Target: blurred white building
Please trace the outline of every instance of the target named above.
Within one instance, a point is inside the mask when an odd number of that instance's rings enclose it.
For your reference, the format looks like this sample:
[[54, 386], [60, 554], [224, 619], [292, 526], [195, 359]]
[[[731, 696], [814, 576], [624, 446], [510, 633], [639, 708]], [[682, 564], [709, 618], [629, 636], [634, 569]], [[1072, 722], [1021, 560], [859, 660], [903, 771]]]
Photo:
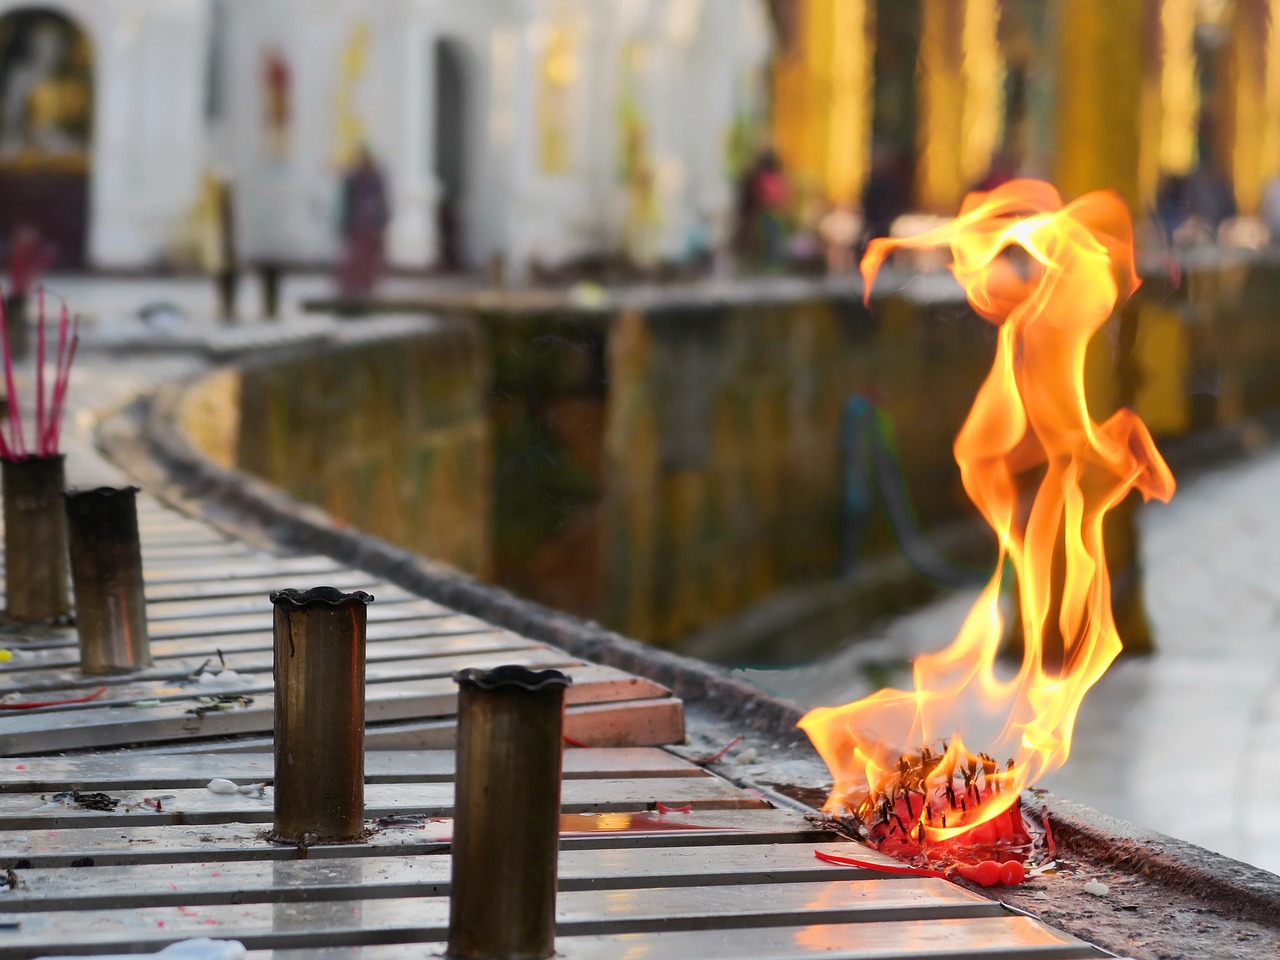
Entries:
[[237, 248], [242, 261], [325, 262], [335, 255], [338, 183], [344, 166], [360, 143], [368, 144], [387, 174], [394, 202], [389, 254], [402, 267], [423, 267], [451, 259], [473, 268], [500, 254], [513, 269], [624, 249], [642, 259], [679, 257], [694, 236], [725, 230], [733, 201], [729, 154], [759, 119], [770, 38], [762, 2], [750, 0], [43, 0], [37, 4], [0, 0], [0, 239], [17, 222], [34, 219], [63, 249], [63, 260], [107, 268], [145, 268], [194, 256], [213, 213], [211, 175], [233, 183]]

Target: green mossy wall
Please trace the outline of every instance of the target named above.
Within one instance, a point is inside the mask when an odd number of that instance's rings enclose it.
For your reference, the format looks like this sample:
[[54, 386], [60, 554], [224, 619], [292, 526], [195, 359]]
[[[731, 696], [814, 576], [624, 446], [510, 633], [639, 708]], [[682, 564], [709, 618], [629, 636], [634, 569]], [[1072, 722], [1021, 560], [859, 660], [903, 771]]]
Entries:
[[492, 475], [491, 431], [485, 403], [489, 361], [481, 339], [465, 325], [451, 325], [447, 330], [412, 338], [371, 342], [332, 351], [297, 356], [240, 371], [238, 387], [238, 430], [233, 442], [237, 466], [326, 511], [344, 523], [485, 578], [492, 570], [490, 514]]
[[[840, 428], [845, 401], [856, 394], [869, 398], [890, 415], [918, 511], [925, 523], [957, 515], [963, 495], [950, 456], [951, 442], [991, 359], [992, 329], [965, 309], [929, 310], [890, 300], [871, 313], [855, 300], [816, 300], [769, 306], [728, 306], [702, 312], [671, 310], [623, 313], [610, 330], [603, 506], [605, 573], [600, 615], [618, 630], [670, 645], [789, 584], [831, 576], [840, 569], [842, 525]], [[887, 549], [888, 530], [875, 529], [868, 549]]]

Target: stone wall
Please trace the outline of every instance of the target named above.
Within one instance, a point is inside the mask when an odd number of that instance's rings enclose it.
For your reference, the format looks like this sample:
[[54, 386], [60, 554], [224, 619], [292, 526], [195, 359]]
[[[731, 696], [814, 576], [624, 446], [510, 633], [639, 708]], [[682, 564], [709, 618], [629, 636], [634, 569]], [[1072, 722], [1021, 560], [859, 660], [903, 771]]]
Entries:
[[989, 330], [968, 312], [942, 317], [893, 302], [872, 314], [853, 298], [765, 306], [727, 305], [698, 315], [690, 310], [625, 311], [614, 325], [610, 346], [610, 400], [605, 435], [605, 621], [630, 634], [672, 644], [786, 585], [836, 574], [840, 564], [842, 528], [840, 429], [843, 404], [855, 394], [881, 403], [897, 425], [900, 451], [918, 490], [918, 507], [925, 518], [942, 518], [957, 511], [958, 479], [947, 463], [951, 440], [987, 363]]
[[490, 514], [492, 476], [491, 433], [485, 403], [489, 361], [474, 330], [467, 325], [451, 324], [430, 334], [302, 354], [218, 372], [188, 391], [179, 410], [180, 425], [203, 453], [220, 466], [235, 466], [266, 480], [300, 500], [320, 506], [339, 521], [480, 577], [489, 576], [492, 565]]
[[[640, 298], [611, 297], [589, 308], [567, 302], [449, 304], [460, 319], [432, 337], [362, 346], [217, 374], [189, 394], [183, 411], [188, 431], [215, 461], [247, 469], [358, 528], [494, 581], [522, 595], [650, 642], [672, 646], [787, 587], [820, 581], [898, 549], [881, 510], [862, 529], [858, 555], [846, 556], [841, 424], [845, 403], [857, 396], [874, 403], [889, 423], [916, 516], [927, 529], [972, 515], [951, 454], [954, 437], [991, 362], [995, 330], [969, 310], [954, 288], [885, 275], [885, 295], [866, 308], [854, 283], [804, 282], [758, 291], [671, 291]], [[1132, 404], [1165, 443], [1235, 429], [1280, 406], [1280, 264], [1275, 257], [1217, 257], [1185, 264], [1177, 285], [1157, 268], [1132, 303], [1093, 340], [1088, 367], [1090, 407], [1100, 421], [1122, 402]]]
[[[768, 300], [678, 301], [591, 311], [540, 306], [534, 312], [478, 310], [492, 345], [495, 375], [492, 403], [495, 443], [495, 575], [499, 583], [544, 603], [601, 621], [632, 636], [670, 645], [789, 584], [831, 576], [840, 568], [842, 547], [841, 420], [845, 402], [854, 395], [869, 397], [892, 418], [918, 511], [925, 523], [956, 516], [964, 499], [950, 455], [951, 441], [989, 364], [993, 340], [991, 328], [954, 300], [927, 307], [892, 297], [868, 312], [854, 291]], [[869, 531], [868, 550], [888, 550], [892, 541], [883, 522]]]

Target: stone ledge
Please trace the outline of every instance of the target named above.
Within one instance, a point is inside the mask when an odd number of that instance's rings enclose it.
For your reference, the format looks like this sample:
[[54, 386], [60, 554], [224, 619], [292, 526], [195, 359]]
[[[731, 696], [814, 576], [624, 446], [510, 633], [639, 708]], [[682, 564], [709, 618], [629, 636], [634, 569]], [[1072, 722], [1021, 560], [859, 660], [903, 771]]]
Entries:
[[1274, 926], [1280, 921], [1280, 876], [1155, 831], [1148, 830], [1065, 798], [1046, 794], [1043, 799], [1048, 807], [1056, 839], [1076, 856], [1156, 881], [1163, 887], [1221, 910]]

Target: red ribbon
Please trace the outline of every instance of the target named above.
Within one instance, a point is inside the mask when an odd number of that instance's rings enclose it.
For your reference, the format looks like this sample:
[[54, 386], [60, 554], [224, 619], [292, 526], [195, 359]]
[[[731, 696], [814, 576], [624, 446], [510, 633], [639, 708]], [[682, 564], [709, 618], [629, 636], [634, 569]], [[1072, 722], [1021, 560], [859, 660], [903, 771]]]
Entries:
[[816, 848], [814, 852], [817, 859], [831, 864], [858, 867], [874, 871], [893, 874], [933, 877], [947, 879], [947, 874], [941, 871], [907, 866], [889, 865], [826, 853]]
[[25, 709], [33, 709], [57, 706], [78, 704], [92, 701], [103, 695], [109, 689], [105, 686], [84, 697], [50, 701], [10, 703], [0, 702], [0, 709], [12, 710]]

